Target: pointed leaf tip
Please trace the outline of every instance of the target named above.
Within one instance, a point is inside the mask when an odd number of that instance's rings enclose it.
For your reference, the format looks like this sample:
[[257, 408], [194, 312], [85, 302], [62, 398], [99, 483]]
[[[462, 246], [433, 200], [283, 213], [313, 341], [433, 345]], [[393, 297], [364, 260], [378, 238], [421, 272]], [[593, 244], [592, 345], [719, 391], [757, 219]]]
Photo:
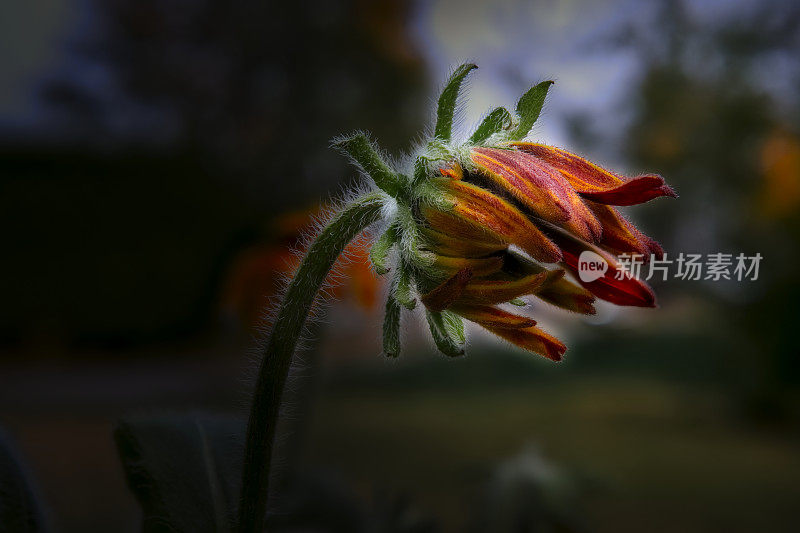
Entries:
[[509, 135], [509, 139], [515, 140], [519, 140], [525, 137], [530, 131], [532, 127], [539, 117], [550, 86], [555, 82], [551, 80], [547, 80], [536, 85], [526, 92], [519, 100], [516, 107], [516, 112], [520, 120], [518, 127]]
[[456, 68], [448, 80], [438, 100], [437, 113], [437, 117], [434, 134], [436, 138], [445, 141], [451, 140], [453, 122], [455, 114], [455, 109], [458, 97], [463, 81], [470, 72], [479, 67], [472, 63], [466, 63]]
[[363, 132], [358, 132], [352, 135], [338, 138], [331, 142], [331, 146], [347, 155], [351, 160], [372, 178], [378, 187], [391, 196], [396, 197], [402, 189], [402, 183], [398, 176], [383, 159], [370, 139]]

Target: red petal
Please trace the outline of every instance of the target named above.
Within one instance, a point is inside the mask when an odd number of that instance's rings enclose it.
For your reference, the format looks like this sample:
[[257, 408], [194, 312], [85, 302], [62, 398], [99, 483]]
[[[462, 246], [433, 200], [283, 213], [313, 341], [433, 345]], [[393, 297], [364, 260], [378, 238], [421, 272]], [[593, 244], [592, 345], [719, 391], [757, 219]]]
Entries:
[[596, 202], [612, 205], [623, 206], [627, 206], [639, 204], [661, 196], [677, 197], [677, 195], [671, 187], [665, 184], [663, 178], [657, 175], [645, 175], [633, 178], [621, 185], [617, 187], [603, 191], [588, 193], [580, 193], [583, 197]]
[[587, 201], [589, 207], [603, 226], [603, 232], [602, 237], [598, 244], [605, 249], [616, 255], [625, 254], [638, 254], [643, 256], [646, 262], [652, 255], [659, 259], [663, 258], [663, 250], [657, 242], [644, 234], [613, 207], [603, 204]]
[[[599, 298], [621, 306], [656, 307], [655, 295], [649, 285], [627, 273], [611, 255], [589, 244], [569, 236], [561, 234], [556, 237], [556, 241], [561, 247], [564, 258], [564, 264], [575, 277], [580, 284]], [[604, 258], [608, 264], [608, 268], [602, 277], [590, 282], [581, 281], [578, 271], [578, 259], [581, 253], [586, 250], [591, 251]], [[620, 279], [616, 279], [619, 273]]]

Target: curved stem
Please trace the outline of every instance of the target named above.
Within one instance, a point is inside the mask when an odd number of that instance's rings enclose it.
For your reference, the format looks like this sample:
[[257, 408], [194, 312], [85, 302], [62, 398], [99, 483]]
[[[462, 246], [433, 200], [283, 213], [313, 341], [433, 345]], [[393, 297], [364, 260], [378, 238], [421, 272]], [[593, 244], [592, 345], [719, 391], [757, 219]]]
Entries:
[[297, 342], [316, 295], [331, 268], [348, 243], [365, 228], [379, 219], [382, 205], [381, 193], [369, 193], [353, 201], [334, 217], [313, 242], [289, 286], [277, 315], [261, 364], [254, 392], [247, 430], [238, 525], [238, 533], [262, 533], [266, 516], [271, 458], [274, 446], [276, 424], [278, 420], [281, 398]]

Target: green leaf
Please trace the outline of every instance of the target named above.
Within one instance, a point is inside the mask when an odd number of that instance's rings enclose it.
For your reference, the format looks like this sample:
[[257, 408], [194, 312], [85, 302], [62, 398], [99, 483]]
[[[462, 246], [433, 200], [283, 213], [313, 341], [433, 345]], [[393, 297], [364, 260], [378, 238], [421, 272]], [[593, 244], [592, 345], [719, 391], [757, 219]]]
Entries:
[[383, 327], [383, 351], [386, 356], [394, 358], [399, 356], [401, 347], [400, 336], [400, 322], [401, 308], [396, 298], [390, 293], [387, 299]]
[[468, 141], [473, 144], [479, 144], [485, 141], [494, 134], [510, 127], [512, 123], [512, 118], [510, 112], [506, 109], [502, 107], [498, 107], [487, 115]]
[[456, 105], [461, 86], [465, 78], [472, 70], [477, 68], [476, 64], [466, 63], [458, 67], [452, 74], [448, 80], [438, 100], [437, 117], [434, 134], [436, 138], [448, 142], [451, 138]]
[[430, 330], [437, 348], [444, 354], [450, 357], [454, 357], [464, 355], [466, 338], [465, 337], [463, 321], [461, 317], [450, 311], [433, 312], [426, 309], [426, 315]]
[[518, 127], [507, 136], [511, 140], [521, 140], [527, 135], [534, 124], [539, 117], [547, 94], [550, 87], [554, 82], [550, 80], [539, 83], [533, 87], [522, 96], [519, 100], [516, 107], [516, 112], [520, 120]]
[[373, 144], [364, 133], [358, 133], [332, 141], [332, 146], [346, 154], [351, 160], [355, 164], [370, 176], [378, 187], [391, 196], [396, 197], [403, 189], [401, 179], [382, 158]]
[[397, 223], [392, 223], [372, 246], [369, 255], [370, 259], [377, 274], [383, 275], [389, 272], [390, 268], [388, 264], [388, 259], [389, 253], [394, 245], [399, 241], [399, 228]]
[[21, 459], [4, 431], [0, 428], [0, 530], [4, 531], [24, 533], [41, 533], [50, 530], [41, 502], [37, 495], [37, 490]]
[[238, 503], [244, 435], [244, 423], [234, 418], [208, 415], [166, 416], [130, 419], [119, 423], [114, 434], [129, 486], [143, 509], [143, 532], [186, 531], [215, 533], [233, 531]]
[[525, 307], [528, 305], [526, 301], [520, 298], [514, 298], [508, 302], [509, 304], [514, 305], [520, 307]]

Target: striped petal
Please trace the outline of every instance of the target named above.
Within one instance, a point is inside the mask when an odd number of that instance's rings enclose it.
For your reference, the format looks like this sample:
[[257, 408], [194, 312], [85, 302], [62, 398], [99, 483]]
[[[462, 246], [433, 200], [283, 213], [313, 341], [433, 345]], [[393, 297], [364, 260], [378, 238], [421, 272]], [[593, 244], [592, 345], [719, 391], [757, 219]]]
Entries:
[[589, 207], [603, 226], [603, 233], [599, 245], [606, 250], [616, 255], [627, 254], [638, 254], [643, 256], [646, 262], [651, 255], [659, 259], [663, 258], [663, 249], [660, 244], [643, 233], [622, 215], [617, 209], [608, 205], [587, 201]]
[[622, 206], [639, 204], [661, 196], [677, 197], [674, 191], [661, 176], [651, 174], [628, 178], [615, 174], [576, 155], [560, 148], [534, 143], [516, 142], [509, 145], [523, 152], [533, 155], [562, 173], [576, 191], [589, 200], [606, 204]]
[[535, 224], [518, 209], [495, 194], [469, 183], [443, 178], [430, 179], [431, 185], [438, 188], [442, 197], [447, 198], [452, 204], [445, 213], [439, 206], [424, 203], [421, 208], [423, 214], [433, 229], [441, 233], [467, 239], [477, 234], [481, 241], [492, 240], [517, 245], [537, 260], [547, 263], [558, 262], [561, 258], [560, 250]]
[[601, 226], [566, 179], [556, 170], [538, 159], [520, 151], [503, 149], [475, 147], [471, 152], [471, 158], [483, 175], [499, 186], [536, 215], [544, 220], [561, 226], [588, 241], [595, 242], [600, 238]]

